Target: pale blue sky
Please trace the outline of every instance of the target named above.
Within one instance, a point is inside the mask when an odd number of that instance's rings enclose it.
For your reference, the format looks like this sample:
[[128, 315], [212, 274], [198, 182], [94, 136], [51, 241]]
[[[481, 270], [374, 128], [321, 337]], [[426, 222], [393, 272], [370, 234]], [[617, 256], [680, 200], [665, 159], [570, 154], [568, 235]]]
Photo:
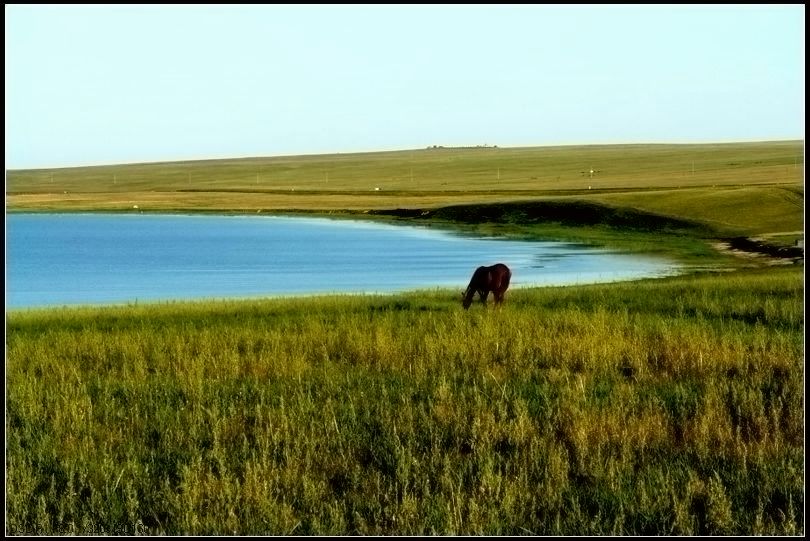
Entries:
[[390, 6], [132, 6], [126, 7], [5, 5], [6, 168], [16, 168], [424, 148], [430, 145], [497, 145], [502, 147], [608, 143], [713, 142], [804, 138], [805, 92], [805, 5], [671, 6]]

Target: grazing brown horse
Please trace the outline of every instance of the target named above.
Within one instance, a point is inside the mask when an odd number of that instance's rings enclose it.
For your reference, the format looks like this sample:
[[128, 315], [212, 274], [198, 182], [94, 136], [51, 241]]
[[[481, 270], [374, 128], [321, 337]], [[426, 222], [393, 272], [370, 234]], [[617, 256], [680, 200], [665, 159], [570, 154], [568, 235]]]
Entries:
[[462, 303], [465, 310], [472, 304], [475, 293], [479, 294], [482, 304], [486, 305], [487, 298], [490, 292], [494, 293], [495, 303], [499, 304], [503, 302], [505, 293], [509, 286], [511, 277], [511, 271], [507, 266], [501, 263], [490, 266], [481, 266], [476, 269], [466, 290], [462, 295]]

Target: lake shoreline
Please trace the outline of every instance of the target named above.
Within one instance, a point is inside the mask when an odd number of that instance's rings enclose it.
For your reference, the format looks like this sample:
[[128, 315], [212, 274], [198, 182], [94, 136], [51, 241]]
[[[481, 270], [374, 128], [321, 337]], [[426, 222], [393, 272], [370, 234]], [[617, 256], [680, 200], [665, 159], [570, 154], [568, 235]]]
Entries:
[[[785, 246], [762, 238], [728, 234], [696, 221], [659, 215], [632, 209], [615, 208], [575, 201], [562, 204], [533, 200], [512, 202], [463, 204], [431, 208], [400, 208], [356, 210], [278, 209], [237, 210], [233, 209], [70, 209], [7, 209], [6, 214], [119, 214], [241, 216], [315, 217], [339, 220], [354, 220], [370, 222], [383, 222], [441, 228], [461, 234], [474, 233], [482, 227], [495, 226], [494, 235], [508, 238], [526, 240], [567, 240], [589, 245], [614, 247], [640, 253], [645, 250], [629, 247], [621, 238], [630, 232], [652, 232], [661, 236], [655, 252], [667, 248], [667, 234], [684, 235], [711, 246], [714, 252], [710, 265], [749, 266], [756, 263], [767, 265], [797, 263], [803, 259], [803, 246]], [[537, 211], [545, 206], [556, 209], [557, 220], [544, 217]], [[692, 257], [673, 248], [668, 255], [691, 262]], [[510, 213], [532, 217], [528, 220], [513, 219]], [[599, 235], [589, 234], [589, 228], [600, 227]], [[587, 209], [584, 215], [574, 211]], [[566, 207], [571, 209], [567, 212], [559, 212]]]
[[613, 282], [683, 273], [683, 265], [659, 254], [630, 253], [578, 243], [521, 238], [512, 240], [502, 235], [464, 234], [423, 224], [355, 219], [337, 221], [321, 215], [275, 216], [239, 215], [80, 213], [15, 214], [8, 219], [7, 305], [12, 307], [118, 303], [133, 300], [147, 302], [177, 299], [247, 297], [295, 294], [393, 293], [428, 288], [464, 288], [473, 269], [482, 264], [505, 262], [513, 269], [513, 286], [547, 286]]

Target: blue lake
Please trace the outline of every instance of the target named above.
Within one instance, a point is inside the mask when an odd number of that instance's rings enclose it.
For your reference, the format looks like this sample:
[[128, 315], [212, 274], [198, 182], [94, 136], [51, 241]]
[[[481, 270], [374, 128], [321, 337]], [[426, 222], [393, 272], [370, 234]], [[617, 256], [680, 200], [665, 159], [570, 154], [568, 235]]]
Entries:
[[58, 305], [148, 302], [178, 299], [203, 299], [341, 293], [378, 293], [450, 287], [463, 290], [476, 266], [504, 262], [513, 270], [512, 287], [604, 282], [670, 275], [679, 272], [675, 263], [656, 258], [622, 254], [570, 244], [466, 237], [433, 228], [392, 225], [358, 221], [284, 217], [117, 214], [10, 214], [6, 216], [6, 308], [16, 308]]

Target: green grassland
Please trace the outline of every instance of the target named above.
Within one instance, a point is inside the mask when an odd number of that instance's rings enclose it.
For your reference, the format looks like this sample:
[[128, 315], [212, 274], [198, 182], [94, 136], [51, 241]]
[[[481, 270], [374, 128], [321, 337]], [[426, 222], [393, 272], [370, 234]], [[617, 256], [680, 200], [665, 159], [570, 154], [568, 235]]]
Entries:
[[6, 196], [8, 210], [108, 210], [177, 211], [251, 212], [300, 210], [318, 212], [401, 208], [432, 209], [457, 204], [554, 199], [585, 201], [657, 214], [691, 217], [746, 234], [776, 234], [775, 227], [787, 227], [786, 231], [802, 230], [804, 141], [776, 142], [685, 145], [623, 145], [510, 148], [432, 148], [417, 150], [350, 154], [257, 158], [7, 171]]
[[66, 534], [742, 534], [801, 534], [804, 530], [803, 274], [797, 266], [603, 285], [512, 290], [502, 308], [461, 310], [456, 292], [429, 291], [387, 296], [351, 296], [20, 311], [7, 314], [6, 407], [7, 533]]
[[316, 297], [6, 311], [6, 534], [311, 534], [802, 535], [804, 531], [804, 257], [773, 267], [773, 258], [742, 258], [717, 252], [718, 242], [729, 237], [754, 237], [783, 246], [803, 237], [803, 141], [709, 145], [629, 145], [513, 149], [473, 148], [147, 164], [6, 172], [6, 211], [118, 211], [123, 212], [314, 213], [423, 223], [470, 232], [536, 238], [562, 238], [678, 257], [704, 268], [726, 267], [727, 271], [604, 285], [513, 289], [503, 307], [461, 309], [458, 292], [435, 290], [396, 295]]

